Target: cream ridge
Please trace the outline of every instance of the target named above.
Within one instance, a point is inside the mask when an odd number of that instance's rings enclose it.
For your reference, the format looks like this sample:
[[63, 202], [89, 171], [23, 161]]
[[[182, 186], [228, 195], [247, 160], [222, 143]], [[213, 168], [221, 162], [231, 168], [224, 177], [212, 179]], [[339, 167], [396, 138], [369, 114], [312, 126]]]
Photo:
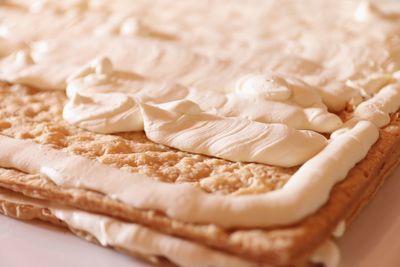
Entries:
[[[398, 52], [399, 39], [391, 38], [396, 31], [397, 14], [385, 12], [384, 6], [364, 2], [360, 4], [349, 2], [335, 9], [336, 2], [327, 2], [324, 8], [315, 1], [306, 9], [295, 3], [282, 6], [277, 2], [259, 3], [245, 8], [235, 2], [229, 5], [216, 3], [213, 11], [230, 24], [221, 23], [216, 17], [205, 22], [199, 14], [193, 14], [192, 20], [185, 19], [185, 14], [192, 12], [186, 3], [172, 11], [160, 1], [152, 3], [169, 11], [164, 14], [153, 14], [145, 2], [128, 7], [123, 2], [79, 1], [72, 3], [49, 3], [45, 1], [7, 1], [1, 10], [0, 32], [1, 38], [0, 78], [9, 82], [26, 84], [42, 89], [66, 89], [69, 100], [64, 110], [64, 118], [71, 123], [92, 131], [107, 133], [147, 129], [150, 137], [159, 142], [190, 151], [237, 160], [253, 161], [256, 151], [263, 151], [262, 145], [253, 147], [255, 138], [243, 147], [249, 151], [243, 159], [234, 153], [223, 153], [210, 147], [194, 150], [194, 144], [164, 140], [172, 134], [161, 130], [168, 122], [153, 124], [160, 118], [143, 113], [147, 106], [164, 107], [178, 100], [194, 102], [209, 113], [208, 118], [218, 118], [220, 124], [241, 117], [247, 119], [250, 125], [262, 125], [253, 122], [260, 122], [275, 128], [268, 123], [282, 123], [288, 126], [280, 135], [290, 137], [303, 132], [296, 130], [311, 130], [328, 134], [338, 129], [342, 134], [330, 140], [326, 147], [303, 165], [282, 190], [264, 196], [273, 199], [289, 189], [304, 194], [301, 182], [297, 190], [291, 189], [298, 177], [307, 176], [308, 166], [322, 162], [321, 169], [332, 182], [342, 179], [351, 167], [365, 156], [368, 149], [377, 139], [377, 128], [388, 123], [388, 114], [398, 107], [398, 87], [384, 77], [393, 75], [399, 69]], [[12, 160], [23, 156], [10, 148], [9, 154], [3, 152], [3, 165], [45, 173], [60, 184], [69, 183], [78, 186], [89, 186], [84, 177], [79, 182], [64, 178], [62, 169], [42, 167], [39, 158], [23, 163]], [[313, 204], [292, 213], [293, 218], [287, 218], [278, 212], [262, 224], [269, 225], [295, 221], [323, 203], [330, 191], [326, 190], [312, 192]], [[289, 166], [303, 162], [319, 151], [325, 141], [316, 134], [308, 134], [318, 141], [315, 146], [295, 154], [298, 159], [272, 163]], [[325, 165], [326, 150], [348, 159], [348, 166], [333, 174], [328, 161]], [[356, 116], [349, 126], [328, 110], [341, 111], [350, 103], [356, 104]], [[248, 205], [243, 196], [235, 205], [225, 204], [229, 212]], [[168, 215], [185, 220], [185, 211], [175, 211], [170, 207], [160, 207], [169, 211]], [[238, 219], [236, 225], [258, 225], [250, 218]], [[350, 154], [346, 152], [345, 145], [337, 151], [331, 147], [349, 142], [353, 147]], [[277, 21], [267, 27], [259, 27], [266, 17], [273, 18]], [[182, 128], [175, 138], [188, 132], [195, 133], [194, 129]], [[295, 196], [291, 194], [282, 198], [286, 206]], [[307, 16], [315, 13], [313, 8], [324, 12], [324, 16]], [[208, 10], [206, 5], [198, 2], [194, 8]], [[71, 157], [84, 165], [98, 164]], [[198, 217], [192, 221], [206, 222], [200, 211]], [[190, 111], [184, 111], [183, 117], [194, 118]], [[176, 15], [180, 20], [171, 20], [167, 13]], [[361, 146], [352, 143], [354, 133]], [[33, 31], [22, 25], [37, 25]], [[276, 148], [283, 149], [290, 138]], [[34, 150], [49, 149], [28, 145]], [[230, 19], [231, 13], [239, 14], [234, 20]], [[19, 142], [2, 137], [15, 145]], [[239, 132], [227, 132], [233, 137]], [[60, 29], [65, 29], [62, 35], [58, 34]], [[141, 200], [131, 202], [142, 205]], [[222, 220], [218, 224], [229, 226]], [[332, 188], [332, 183], [323, 188]], [[290, 12], [292, 16], [281, 16]], [[202, 140], [198, 134], [194, 139]]]
[[154, 142], [177, 148], [183, 151], [214, 156], [232, 161], [255, 162], [285, 167], [292, 167], [302, 164], [320, 151], [328, 144], [324, 136], [312, 131], [296, 130], [283, 124], [265, 124], [242, 118], [234, 117], [228, 118], [205, 113], [195, 103], [188, 100], [167, 103], [157, 106], [144, 104], [140, 106], [144, 120], [144, 130], [148, 138]]
[[[127, 172], [33, 142], [0, 135], [0, 166], [30, 173], [42, 173], [58, 185], [95, 190], [137, 208], [159, 210], [169, 217], [190, 223], [216, 224], [222, 227], [265, 227], [295, 223], [319, 209], [327, 201], [333, 185], [343, 179], [355, 164], [363, 159], [379, 137], [379, 128], [389, 124], [390, 114], [400, 107], [399, 79], [400, 61], [398, 26], [400, 10], [395, 4], [367, 1], [323, 1], [313, 0], [280, 2], [252, 0], [249, 5], [243, 5], [243, 1], [214, 1], [211, 9], [209, 1], [182, 1], [177, 6], [163, 0], [139, 0], [130, 6], [124, 1], [34, 1], [4, 1], [0, 7], [0, 79], [11, 83], [24, 84], [43, 90], [66, 90], [68, 101], [64, 108], [63, 117], [67, 122], [90, 131], [109, 134], [124, 131], [144, 131], [150, 140], [186, 151], [224, 158], [234, 161], [248, 161], [284, 166], [302, 165], [281, 189], [264, 194], [240, 196], [225, 196], [208, 194], [191, 185], [162, 183], [141, 175]], [[89, 232], [98, 238], [102, 243], [169, 257], [171, 261], [184, 266], [194, 263], [202, 267], [205, 259], [209, 265], [254, 266], [247, 262], [195, 244], [161, 234], [141, 226], [119, 222], [111, 218], [53, 207], [54, 215], [72, 226]], [[330, 267], [338, 264], [339, 254], [332, 241], [327, 241], [312, 256], [310, 260]], [[343, 123], [337, 114], [349, 107], [354, 108], [353, 118]], [[166, 242], [161, 247], [150, 241], [153, 237]], [[178, 257], [175, 249], [184, 251], [184, 256]], [[331, 134], [329, 141], [319, 133]], [[138, 239], [145, 232], [146, 240]], [[124, 238], [118, 232], [127, 233]]]
[[325, 203], [334, 184], [345, 178], [349, 170], [358, 162], [363, 159], [371, 147], [378, 138], [379, 132], [375, 125], [367, 121], [361, 121], [353, 128], [335, 138], [319, 153], [300, 167], [282, 189], [259, 195], [237, 196], [231, 196], [211, 195], [189, 184], [171, 184], [159, 182], [138, 174], [130, 173], [97, 162], [80, 156], [70, 155], [65, 152], [41, 145], [29, 140], [20, 140], [0, 135], [0, 166], [8, 168], [14, 168], [27, 173], [41, 173], [45, 175], [58, 185], [96, 190], [138, 208], [160, 210], [170, 217], [187, 222], [200, 223], [211, 223], [226, 227], [264, 227], [276, 225], [283, 225], [296, 222], [313, 212]]

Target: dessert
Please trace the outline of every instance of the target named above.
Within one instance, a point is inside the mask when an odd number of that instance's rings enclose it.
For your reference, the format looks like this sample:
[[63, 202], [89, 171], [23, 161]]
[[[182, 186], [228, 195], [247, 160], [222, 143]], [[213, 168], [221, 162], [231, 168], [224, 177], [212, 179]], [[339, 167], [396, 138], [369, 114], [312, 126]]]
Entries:
[[399, 48], [400, 44], [397, 28], [400, 17], [397, 3], [314, 1], [252, 1], [246, 5], [238, 1], [179, 1], [173, 4], [161, 0], [152, 2], [100, 1], [6, 1], [0, 8], [0, 77], [2, 81], [0, 93], [0, 200], [2, 213], [22, 219], [40, 219], [70, 228], [75, 233], [91, 241], [154, 261], [162, 257], [179, 266], [306, 266], [311, 264], [338, 265], [339, 253], [334, 243], [397, 165], [400, 151], [398, 110], [400, 106]]

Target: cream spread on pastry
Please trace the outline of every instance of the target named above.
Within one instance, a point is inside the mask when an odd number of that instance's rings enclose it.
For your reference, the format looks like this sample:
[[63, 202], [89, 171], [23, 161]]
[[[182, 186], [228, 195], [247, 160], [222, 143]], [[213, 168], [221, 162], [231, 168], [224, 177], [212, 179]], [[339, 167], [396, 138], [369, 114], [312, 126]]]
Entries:
[[[70, 100], [65, 107], [64, 118], [69, 122], [90, 130], [103, 133], [117, 132], [113, 128], [109, 129], [106, 124], [102, 127], [90, 127], [94, 122], [90, 119], [81, 119], [82, 112], [90, 117], [97, 112], [91, 109], [83, 111], [85, 104], [90, 105], [90, 101], [75, 101], [83, 94], [88, 100], [96, 98], [99, 93], [108, 94], [108, 99], [116, 93], [126, 94], [126, 98], [133, 98], [142, 103], [161, 103], [181, 99], [188, 99], [198, 103], [203, 110], [225, 117], [241, 117], [264, 123], [283, 123], [297, 129], [308, 129], [320, 132], [332, 132], [342, 125], [340, 118], [334, 114], [328, 112], [326, 107], [323, 103], [317, 89], [304, 83], [299, 80], [287, 75], [280, 75], [275, 73], [249, 74], [233, 79], [225, 85], [219, 88], [213, 84], [206, 88], [194, 86], [186, 87], [175, 84], [146, 79], [133, 73], [112, 70], [111, 61], [107, 58], [97, 59], [68, 78], [67, 87], [67, 93]], [[133, 128], [125, 120], [117, 127], [122, 131], [129, 131]], [[128, 109], [124, 107], [120, 114], [113, 112], [112, 117], [127, 117], [122, 114]], [[108, 65], [108, 73], [99, 73], [105, 61]], [[101, 117], [96, 114], [96, 121], [103, 119], [107, 121], [108, 113]], [[286, 92], [286, 96], [282, 98], [282, 93], [277, 93], [276, 87]], [[132, 109], [136, 109], [137, 105], [132, 102]], [[107, 102], [102, 105], [106, 108]]]
[[400, 106], [400, 82], [396, 82], [398, 83], [390, 84], [385, 86], [371, 98], [359, 104], [356, 108], [354, 112], [354, 117], [360, 120], [368, 120], [374, 123], [377, 127], [382, 127], [386, 125], [390, 122], [390, 114], [398, 110]]
[[52, 215], [64, 222], [70, 227], [74, 229], [86, 232], [92, 235], [104, 246], [111, 246], [131, 253], [135, 253], [139, 252], [145, 255], [152, 256], [163, 256], [179, 266], [188, 267], [204, 267], [225, 266], [246, 267], [267, 266], [244, 260], [216, 250], [211, 249], [199, 244], [158, 232], [146, 227], [137, 224], [124, 222], [110, 217], [94, 214], [75, 209], [70, 208], [46, 201], [29, 198], [7, 191], [0, 190], [0, 200], [6, 201], [14, 204], [25, 205], [48, 209]]
[[17, 169], [29, 173], [43, 173], [59, 186], [84, 188], [101, 192], [138, 208], [159, 210], [165, 212], [169, 217], [178, 219], [186, 222], [201, 223], [211, 223], [226, 227], [264, 227], [276, 225], [282, 225], [296, 222], [315, 211], [328, 200], [330, 191], [335, 184], [345, 178], [348, 172], [354, 165], [365, 157], [368, 151], [378, 138], [379, 132], [375, 125], [367, 121], [361, 121], [355, 127], [332, 140], [323, 150], [300, 167], [282, 189], [259, 195], [233, 196], [211, 195], [189, 184], [172, 184], [159, 182], [141, 175], [123, 171], [119, 169], [107, 166], [81, 156], [70, 155], [65, 152], [37, 144], [33, 141], [15, 139], [0, 135], [0, 166]]
[[316, 154], [326, 146], [327, 141], [323, 135], [310, 131], [296, 130], [283, 124], [265, 124], [238, 117], [223, 117], [205, 113], [195, 103], [188, 100], [165, 103], [160, 107], [144, 104], [140, 106], [144, 119], [144, 130], [148, 138], [154, 142], [167, 145], [185, 151], [219, 157], [233, 161], [255, 162], [279, 166], [288, 167], [300, 165]]
[[[207, 1], [189, 1], [174, 6], [163, 0], [145, 1], [129, 6], [123, 1], [5, 1], [0, 11], [0, 79], [13, 83], [25, 84], [45, 90], [66, 90], [68, 98], [63, 115], [68, 122], [91, 131], [106, 133], [143, 130], [151, 140], [194, 153], [201, 153], [236, 161], [252, 161], [283, 166], [291, 166], [304, 163], [282, 189], [259, 195], [234, 197], [207, 194], [189, 184], [166, 184], [106, 166], [94, 161], [36, 144], [32, 141], [19, 140], [0, 135], [0, 166], [33, 173], [43, 173], [59, 185], [93, 189], [139, 208], [161, 210], [169, 216], [186, 222], [212, 223], [226, 227], [262, 227], [296, 222], [315, 211], [325, 203], [334, 184], [345, 178], [350, 169], [365, 156], [378, 137], [378, 128], [389, 124], [391, 114], [400, 107], [399, 77], [400, 61], [398, 26], [400, 13], [393, 4], [347, 1], [340, 4], [335, 1], [309, 1], [303, 2], [257, 1], [245, 7], [241, 1], [215, 1], [211, 10]], [[311, 259], [333, 267], [337, 262], [337, 254], [329, 241]], [[344, 124], [336, 114], [352, 104], [354, 111], [353, 117]], [[320, 133], [333, 133], [328, 141]], [[204, 13], [211, 13], [210, 19], [204, 19]]]

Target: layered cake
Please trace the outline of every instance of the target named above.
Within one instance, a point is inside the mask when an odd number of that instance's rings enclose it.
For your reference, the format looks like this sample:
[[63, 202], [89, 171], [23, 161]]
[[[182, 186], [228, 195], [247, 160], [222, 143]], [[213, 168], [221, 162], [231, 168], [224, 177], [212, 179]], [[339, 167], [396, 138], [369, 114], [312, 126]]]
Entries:
[[47, 1], [5, 0], [0, 6], [0, 213], [23, 220], [39, 219], [69, 229], [75, 234], [90, 241], [160, 265], [169, 264], [180, 266], [338, 266], [341, 254], [335, 243], [399, 163], [400, 145], [399, 111], [400, 103], [400, 4], [395, 1], [321, 1], [315, 0], [187, 1], [147, 0], [125, 1]]

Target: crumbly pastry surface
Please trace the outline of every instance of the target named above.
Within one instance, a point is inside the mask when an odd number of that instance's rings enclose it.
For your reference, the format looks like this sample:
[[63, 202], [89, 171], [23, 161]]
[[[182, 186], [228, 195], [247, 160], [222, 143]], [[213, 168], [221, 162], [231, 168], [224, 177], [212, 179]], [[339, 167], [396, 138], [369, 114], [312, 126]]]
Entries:
[[[384, 133], [385, 138], [376, 145], [366, 160], [353, 169], [347, 180], [336, 186], [328, 203], [316, 214], [298, 224], [286, 227], [267, 230], [247, 230], [228, 231], [210, 226], [183, 224], [152, 213], [140, 212], [140, 215], [132, 209], [109, 200], [92, 192], [74, 189], [65, 189], [55, 186], [45, 178], [38, 175], [31, 175], [12, 170], [2, 169], [0, 177], [2, 186], [25, 194], [33, 197], [49, 199], [58, 203], [66, 203], [79, 208], [109, 214], [129, 220], [140, 221], [151, 226], [160, 231], [173, 232], [178, 235], [185, 235], [195, 240], [207, 242], [220, 248], [240, 253], [250, 252], [255, 257], [260, 257], [263, 253], [262, 259], [284, 264], [289, 262], [293, 264], [302, 254], [304, 258], [295, 265], [305, 264], [311, 251], [310, 246], [318, 244], [323, 236], [332, 232], [340, 220], [346, 219], [346, 223], [350, 223], [362, 206], [366, 204], [383, 182], [385, 178], [398, 163], [399, 142], [398, 137], [398, 123], [394, 122], [390, 127], [392, 134]], [[24, 210], [18, 212], [22, 219], [42, 218], [40, 216], [24, 217]], [[390, 155], [390, 158], [382, 158], [382, 155]]]
[[[131, 5], [123, 1], [68, 1], [60, 3], [41, 1], [6, 1], [0, 8], [0, 78], [6, 82], [0, 84], [0, 142], [13, 138], [15, 144], [27, 144], [44, 153], [57, 153], [66, 159], [80, 156], [124, 172], [157, 182], [165, 188], [195, 188], [193, 197], [203, 197], [213, 211], [205, 223], [203, 217], [196, 217], [196, 207], [188, 196], [172, 207], [159, 206], [172, 195], [149, 187], [149, 196], [142, 202], [123, 202], [123, 191], [99, 190], [63, 173], [70, 165], [47, 166], [34, 159], [21, 155], [10, 146], [0, 154], [0, 186], [30, 197], [47, 200], [38, 205], [33, 198], [22, 204], [24, 196], [16, 194], [12, 201], [3, 194], [1, 212], [24, 219], [37, 218], [67, 225], [77, 234], [124, 251], [133, 242], [107, 243], [101, 236], [85, 231], [83, 211], [97, 213], [133, 223], [154, 232], [166, 244], [158, 252], [153, 245], [148, 253], [133, 245], [127, 252], [168, 257], [168, 247], [190, 244], [194, 251], [184, 253], [187, 261], [169, 257], [176, 265], [201, 266], [200, 254], [209, 249], [211, 265], [264, 266], [303, 266], [313, 262], [335, 267], [338, 253], [329, 239], [341, 231], [339, 226], [350, 223], [397, 165], [400, 151], [398, 111], [400, 105], [399, 40], [396, 28], [400, 20], [398, 4], [389, 1], [384, 4], [327, 1], [322, 4], [317, 1], [252, 1], [245, 5], [237, 1], [179, 1], [172, 6], [166, 1], [138, 1]], [[281, 204], [283, 214], [270, 221], [263, 215], [246, 212], [258, 205], [270, 206]], [[54, 213], [43, 213], [52, 205], [69, 205], [81, 221], [63, 220]], [[327, 181], [333, 181], [331, 186], [315, 181], [313, 190], [301, 184], [301, 180], [311, 180], [321, 174], [312, 170], [318, 165]], [[233, 214], [242, 208], [243, 224], [228, 221], [230, 216], [217, 220], [217, 210]], [[301, 211], [294, 210], [290, 200], [308, 190], [312, 198], [305, 199]], [[331, 151], [342, 153], [348, 148], [347, 162], [340, 162]], [[298, 150], [300, 137], [311, 142]], [[223, 209], [210, 200], [223, 198]], [[23, 23], [35, 24], [35, 29], [27, 31]], [[206, 129], [217, 131], [218, 138], [209, 135]], [[166, 198], [150, 195], [152, 191], [165, 194]], [[194, 210], [175, 213], [186, 205]], [[119, 234], [113, 232], [107, 237], [112, 239]], [[61, 27], [66, 29], [62, 35], [57, 34]], [[190, 262], [190, 253], [197, 257]], [[286, 213], [299, 213], [291, 217]], [[24, 143], [17, 140], [34, 140]], [[276, 162], [275, 166], [263, 163]], [[272, 22], [260, 27], [267, 20]]]
[[238, 195], [262, 193], [281, 188], [297, 168], [284, 168], [260, 164], [233, 162], [178, 151], [152, 142], [147, 139], [143, 132], [122, 133], [115, 135], [103, 135], [80, 129], [64, 122], [62, 118], [62, 110], [63, 104], [66, 100], [64, 93], [60, 92], [39, 91], [19, 86], [2, 85], [0, 110], [1, 118], [1, 133], [15, 138], [32, 139], [41, 144], [50, 145], [58, 149], [63, 149], [68, 152], [97, 160], [102, 163], [117, 167], [135, 173], [143, 174], [163, 182], [180, 183], [190, 183], [197, 186], [210, 193], [234, 194]]

